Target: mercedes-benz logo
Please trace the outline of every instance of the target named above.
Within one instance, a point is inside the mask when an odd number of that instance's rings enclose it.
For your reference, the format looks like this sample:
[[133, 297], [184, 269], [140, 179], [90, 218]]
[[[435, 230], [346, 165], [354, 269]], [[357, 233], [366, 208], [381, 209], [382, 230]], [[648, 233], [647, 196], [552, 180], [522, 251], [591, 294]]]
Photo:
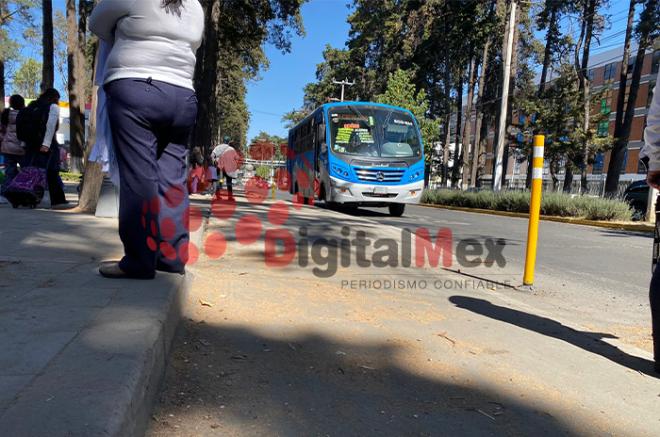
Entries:
[[385, 177], [384, 173], [381, 171], [379, 171], [376, 176], [378, 181], [380, 182], [384, 181]]

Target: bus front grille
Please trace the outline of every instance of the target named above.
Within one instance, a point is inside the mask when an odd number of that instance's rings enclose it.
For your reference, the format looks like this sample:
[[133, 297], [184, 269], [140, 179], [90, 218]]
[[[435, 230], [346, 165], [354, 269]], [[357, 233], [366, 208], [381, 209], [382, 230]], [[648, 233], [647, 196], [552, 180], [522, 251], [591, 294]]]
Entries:
[[395, 183], [400, 181], [404, 174], [405, 170], [399, 169], [383, 169], [361, 168], [356, 168], [355, 171], [357, 175], [359, 180], [364, 181], [372, 182]]

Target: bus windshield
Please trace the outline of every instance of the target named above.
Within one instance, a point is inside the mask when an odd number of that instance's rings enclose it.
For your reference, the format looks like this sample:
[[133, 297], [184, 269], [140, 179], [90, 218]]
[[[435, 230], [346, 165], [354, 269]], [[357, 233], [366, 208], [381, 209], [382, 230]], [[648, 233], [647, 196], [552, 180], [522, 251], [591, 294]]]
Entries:
[[411, 115], [404, 111], [382, 107], [372, 106], [348, 105], [344, 107], [331, 107], [328, 112], [330, 124], [332, 151], [340, 154], [373, 157], [411, 158], [420, 157], [422, 153], [420, 136]]

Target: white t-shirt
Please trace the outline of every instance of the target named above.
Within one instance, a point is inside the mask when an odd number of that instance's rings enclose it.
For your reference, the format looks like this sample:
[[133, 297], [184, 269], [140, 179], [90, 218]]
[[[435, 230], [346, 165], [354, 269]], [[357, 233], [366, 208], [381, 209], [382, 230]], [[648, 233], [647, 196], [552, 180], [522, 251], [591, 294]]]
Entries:
[[126, 78], [153, 79], [193, 90], [193, 78], [196, 61], [196, 52], [202, 41], [204, 22], [204, 12], [198, 0], [181, 0], [181, 8], [163, 7], [163, 0], [102, 0], [94, 9], [90, 19], [89, 25], [92, 32], [113, 46], [106, 63], [104, 83]]
[[42, 146], [50, 148], [55, 137], [57, 131], [59, 119], [60, 111], [60, 107], [56, 104], [51, 104], [45, 132], [44, 138], [42, 142]]

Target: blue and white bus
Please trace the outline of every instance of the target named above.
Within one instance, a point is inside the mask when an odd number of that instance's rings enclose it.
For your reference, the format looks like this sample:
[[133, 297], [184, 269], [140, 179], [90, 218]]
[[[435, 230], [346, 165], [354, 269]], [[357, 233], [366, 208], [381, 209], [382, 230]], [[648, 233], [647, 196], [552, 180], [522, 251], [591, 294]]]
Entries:
[[322, 105], [289, 131], [287, 169], [289, 175], [289, 189], [291, 194], [302, 196], [306, 204], [311, 197], [324, 201], [329, 205], [340, 204], [351, 206], [388, 207], [391, 215], [402, 216], [406, 203], [419, 203], [424, 183], [424, 147], [417, 122], [411, 112], [400, 107], [368, 102], [339, 102]]

